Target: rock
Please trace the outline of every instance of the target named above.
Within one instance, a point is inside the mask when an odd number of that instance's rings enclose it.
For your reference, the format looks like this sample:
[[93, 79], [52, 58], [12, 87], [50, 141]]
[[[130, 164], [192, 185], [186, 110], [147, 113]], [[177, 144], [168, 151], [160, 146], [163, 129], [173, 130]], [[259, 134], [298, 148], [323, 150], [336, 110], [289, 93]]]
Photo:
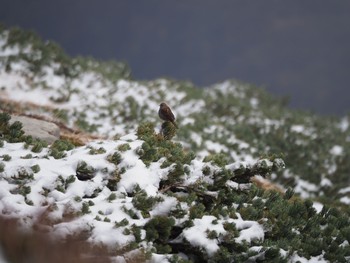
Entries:
[[10, 123], [11, 124], [16, 121], [22, 122], [23, 128], [22, 130], [25, 132], [25, 135], [30, 135], [34, 138], [37, 138], [46, 141], [49, 145], [60, 138], [60, 131], [59, 127], [55, 124], [50, 122], [45, 121], [23, 116], [11, 116]]

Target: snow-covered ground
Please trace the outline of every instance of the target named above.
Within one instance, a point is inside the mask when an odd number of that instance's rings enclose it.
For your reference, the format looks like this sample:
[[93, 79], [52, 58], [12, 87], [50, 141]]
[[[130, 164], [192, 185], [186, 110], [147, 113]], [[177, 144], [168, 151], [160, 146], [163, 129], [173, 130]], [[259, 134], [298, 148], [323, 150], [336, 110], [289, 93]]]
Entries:
[[[156, 197], [160, 200], [149, 213], [151, 217], [165, 215], [178, 206], [186, 208], [187, 204], [158, 190], [160, 181], [166, 177], [172, 167], [162, 168], [163, 158], [147, 167], [139, 158], [136, 153], [143, 142], [134, 135], [130, 134], [115, 141], [108, 140], [94, 141], [85, 146], [79, 147], [67, 152], [67, 157], [60, 159], [55, 159], [48, 155], [48, 148], [37, 154], [25, 148], [23, 143], [12, 143], [4, 142], [4, 146], [0, 150], [0, 156], [9, 156], [11, 160], [2, 162], [4, 166], [0, 182], [0, 210], [5, 217], [19, 219], [23, 226], [29, 229], [35, 225], [38, 229], [44, 229], [62, 238], [85, 232], [89, 233], [88, 241], [97, 244], [104, 244], [110, 247], [123, 247], [136, 240], [134, 236], [126, 231], [133, 225], [143, 228], [150, 218], [144, 217], [140, 211], [135, 208], [131, 195], [137, 186], [144, 190], [148, 197]], [[223, 226], [227, 222], [235, 225], [240, 234], [236, 239], [237, 243], [244, 242], [250, 243], [253, 239], [264, 240], [264, 228], [257, 222], [243, 220], [238, 213], [236, 219], [225, 219], [218, 220], [213, 216], [206, 216], [201, 219], [194, 219], [194, 225], [184, 230], [182, 236], [176, 239], [186, 240], [194, 246], [200, 247], [207, 251], [208, 255], [215, 253], [219, 248], [217, 239], [207, 239], [207, 231], [215, 230], [219, 235], [225, 235], [226, 231]], [[190, 173], [183, 185], [190, 184], [198, 180], [207, 180], [201, 171], [206, 164], [195, 159], [188, 167]], [[82, 181], [77, 178], [77, 167], [82, 160], [93, 167], [95, 175], [91, 180]], [[114, 172], [124, 168], [125, 172], [121, 174], [115, 190], [108, 189], [108, 181], [112, 176]], [[107, 160], [117, 151], [121, 154], [121, 161], [117, 166]], [[118, 151], [118, 146], [128, 144], [130, 149], [123, 151]], [[102, 153], [92, 154], [91, 149], [103, 149]], [[130, 216], [128, 210], [135, 211], [137, 219]], [[141, 238], [145, 240], [146, 231], [141, 229]], [[188, 219], [188, 215], [176, 223], [179, 224]], [[148, 248], [149, 244], [144, 240], [144, 247]], [[116, 227], [121, 222], [125, 223]]]

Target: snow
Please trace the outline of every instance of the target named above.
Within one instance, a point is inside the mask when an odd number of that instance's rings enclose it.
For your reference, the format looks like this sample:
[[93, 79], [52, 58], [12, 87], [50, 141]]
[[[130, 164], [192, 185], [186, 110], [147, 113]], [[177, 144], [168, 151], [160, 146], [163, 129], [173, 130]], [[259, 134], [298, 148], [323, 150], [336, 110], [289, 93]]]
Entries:
[[41, 78], [41, 80], [45, 82], [46, 84], [55, 89], [58, 89], [64, 86], [66, 82], [65, 78], [64, 78], [61, 76], [57, 76], [54, 72], [55, 68], [57, 68], [58, 67], [54, 64], [49, 66], [44, 66], [42, 70], [43, 71], [43, 75]]
[[305, 129], [306, 128], [302, 125], [294, 125], [291, 127], [291, 131], [293, 131], [297, 133], [303, 133]]
[[226, 146], [219, 143], [218, 143], [208, 140], [209, 141], [205, 141], [205, 145], [208, 150], [211, 151], [216, 152], [214, 153], [219, 153], [223, 151], [227, 151], [228, 150]]
[[194, 219], [193, 224], [195, 225], [192, 227], [187, 229], [183, 232], [185, 239], [193, 245], [193, 246], [202, 247], [206, 250], [209, 256], [212, 256], [219, 248], [217, 239], [209, 239], [207, 236], [207, 230], [214, 231], [218, 234], [223, 234], [226, 232], [224, 229], [222, 224], [211, 224], [217, 218], [213, 216], [203, 216], [203, 219]]
[[[217, 238], [213, 239], [208, 238], [207, 233], [211, 231], [215, 231], [218, 236], [223, 236], [227, 233], [223, 226], [224, 220], [220, 220], [213, 216], [204, 216], [200, 219], [193, 219], [193, 226], [183, 231], [184, 238], [194, 246], [200, 247], [205, 249], [209, 256], [211, 256], [219, 249], [218, 240]], [[264, 240], [264, 231], [261, 225], [254, 221], [246, 221], [241, 218], [238, 213], [238, 219], [230, 219], [225, 222], [234, 223], [236, 227], [240, 232], [240, 236], [234, 239], [239, 243], [246, 242], [250, 243], [255, 240]]]
[[215, 132], [218, 127], [216, 125], [212, 125], [207, 127], [203, 130], [204, 132], [205, 133], [211, 134]]
[[233, 220], [236, 225], [236, 229], [241, 230], [240, 232], [240, 236], [235, 240], [240, 243], [244, 241], [251, 243], [252, 241], [259, 240], [263, 241], [264, 239], [264, 232], [263, 228], [258, 222], [254, 221], [245, 221], [241, 218], [240, 214], [237, 214], [238, 218], [237, 220]]
[[296, 180], [297, 184], [294, 189], [296, 193], [301, 194], [299, 195], [303, 198], [308, 198], [314, 193], [318, 191], [318, 186], [317, 186], [314, 184], [297, 177]]
[[332, 155], [339, 156], [343, 154], [343, 147], [338, 145], [334, 145], [330, 150], [330, 152]]
[[181, 123], [183, 126], [187, 125], [191, 125], [195, 124], [195, 119], [187, 117], [188, 118], [183, 119], [181, 122]]
[[247, 143], [241, 140], [237, 139], [235, 135], [233, 134], [228, 138], [227, 142], [234, 145], [238, 145], [238, 148], [241, 149], [246, 149], [250, 147], [251, 146]]
[[230, 164], [229, 164], [225, 166], [226, 169], [234, 171], [238, 169], [240, 169], [245, 168], [248, 164], [243, 163], [239, 162], [235, 162]]
[[253, 108], [257, 108], [258, 104], [259, 104], [259, 100], [256, 98], [251, 98], [250, 101], [250, 103]]
[[197, 146], [200, 146], [202, 142], [202, 138], [199, 134], [192, 132], [190, 136], [190, 139], [194, 142], [195, 142]]
[[[118, 195], [116, 200], [108, 201], [108, 196], [112, 193], [104, 184], [102, 180], [105, 176], [102, 171], [105, 167], [109, 172], [115, 169], [113, 164], [107, 162], [107, 156], [115, 151], [118, 146], [126, 141], [95, 141], [87, 145], [93, 147], [103, 147], [107, 152], [103, 154], [91, 155], [88, 148], [84, 146], [80, 147], [68, 152], [66, 158], [62, 159], [45, 158], [46, 153], [45, 149], [41, 154], [33, 154], [33, 159], [23, 159], [20, 157], [32, 152], [24, 148], [23, 143], [5, 143], [4, 147], [0, 148], [0, 155], [7, 154], [12, 157], [11, 161], [5, 163], [5, 171], [1, 174], [5, 180], [0, 181], [1, 186], [0, 191], [0, 211], [8, 216], [12, 217], [19, 218], [29, 226], [35, 223], [37, 218], [53, 205], [56, 207], [47, 217], [58, 222], [64, 218], [64, 214], [70, 211], [73, 212], [81, 210], [82, 203], [74, 200], [77, 196], [85, 200], [84, 196], [91, 196], [96, 189], [102, 189], [97, 197], [87, 199], [93, 201], [94, 205], [89, 207], [91, 213], [77, 218], [70, 222], [62, 222], [55, 225], [52, 231], [62, 237], [76, 233], [83, 230], [87, 230], [91, 231], [91, 235], [90, 240], [94, 242], [102, 242], [111, 245], [115, 244], [124, 245], [132, 241], [131, 236], [120, 235], [122, 230], [113, 227], [113, 222], [118, 221], [130, 217], [122, 211], [122, 206], [127, 205], [124, 195]], [[15, 186], [9, 182], [12, 176], [16, 174], [19, 166], [28, 171], [33, 164], [38, 164], [40, 167], [40, 171], [34, 175], [33, 181], [26, 183], [31, 187], [31, 191], [26, 198], [34, 203], [27, 206], [24, 196], [17, 194], [10, 194]], [[79, 160], [83, 160], [90, 164], [97, 170], [96, 176], [90, 181], [84, 181], [76, 180], [68, 186], [65, 192], [56, 190], [59, 175], [65, 180], [74, 173]], [[154, 178], [145, 177], [142, 182], [146, 189], [150, 189], [154, 182]], [[130, 158], [134, 155], [127, 151], [121, 165], [130, 165]], [[93, 220], [97, 215], [109, 218], [112, 223], [104, 222]], [[133, 149], [128, 151], [132, 153], [135, 148], [139, 146], [141, 142], [137, 140], [130, 144]], [[51, 190], [47, 196], [43, 195], [43, 188]], [[134, 138], [133, 134], [124, 138]], [[135, 167], [139, 160], [134, 160]], [[102, 211], [102, 216], [98, 211]]]
[[321, 182], [320, 183], [321, 186], [324, 187], [332, 187], [333, 185], [333, 183], [327, 178], [322, 178]]
[[123, 174], [121, 179], [117, 186], [119, 191], [123, 189], [127, 192], [132, 192], [136, 185], [139, 185], [141, 189], [145, 190], [147, 194], [152, 196], [156, 195], [159, 187], [160, 177], [161, 174], [158, 171], [160, 165], [159, 163], [155, 164], [151, 164], [150, 170], [146, 166], [141, 160], [139, 160], [129, 159], [128, 161], [124, 161], [124, 163], [127, 163], [128, 167], [127, 171]]
[[236, 189], [240, 189], [240, 184], [237, 183], [230, 180], [226, 182], [226, 185], [231, 188]]
[[[118, 246], [116, 247], [121, 247], [133, 241], [134, 241], [134, 236], [130, 235], [125, 235], [123, 234], [124, 228], [115, 228], [111, 223], [99, 221], [94, 223], [94, 228], [90, 237], [89, 240], [90, 241], [97, 244], [111, 244]], [[95, 229], [99, 229], [96, 232]], [[88, 220], [87, 223], [89, 222]], [[117, 236], [118, 238], [115, 237]]]
[[264, 124], [267, 126], [274, 126], [278, 127], [282, 125], [283, 124], [280, 120], [264, 119]]
[[340, 128], [343, 132], [347, 130], [349, 127], [350, 126], [348, 118], [344, 117], [343, 117], [340, 122], [339, 125]]
[[153, 216], [160, 215], [166, 215], [176, 206], [178, 202], [176, 198], [174, 197], [168, 197], [162, 202], [156, 205], [152, 211], [149, 213]]
[[229, 80], [221, 83], [219, 83], [209, 88], [211, 89], [207, 89], [206, 92], [214, 96], [215, 96], [215, 92], [218, 92], [225, 96], [225, 95], [229, 94], [233, 94], [238, 98], [245, 98], [245, 93], [241, 90], [239, 89], [237, 85], [234, 85], [236, 84]]
[[[117, 134], [128, 134], [136, 129], [135, 121], [128, 123], [124, 121], [125, 115], [135, 114], [139, 117], [144, 115], [148, 117], [144, 120], [153, 121], [157, 116], [153, 113], [158, 111], [159, 103], [163, 100], [167, 101], [170, 106], [175, 105], [180, 105], [172, 110], [177, 118], [178, 123], [183, 121], [183, 125], [193, 124], [195, 120], [190, 117], [191, 114], [201, 112], [205, 107], [205, 102], [202, 100], [193, 100], [181, 101], [186, 97], [186, 93], [182, 91], [174, 89], [168, 89], [172, 82], [162, 79], [153, 82], [154, 87], [151, 89], [147, 86], [135, 81], [121, 79], [114, 83], [102, 78], [98, 73], [90, 71], [80, 72], [75, 78], [71, 79], [57, 74], [56, 70], [60, 66], [56, 63], [52, 63], [42, 68], [41, 74], [34, 74], [28, 70], [28, 66], [24, 60], [10, 64], [14, 66], [10, 72], [5, 71], [4, 67], [0, 69], [0, 87], [4, 88], [1, 92], [1, 96], [14, 101], [32, 103], [43, 106], [65, 110], [69, 117], [69, 126], [73, 126], [82, 114], [87, 122], [96, 126], [96, 134], [111, 137]], [[159, 95], [162, 93], [165, 94], [165, 98]], [[133, 102], [137, 107], [132, 108]]]
[[313, 209], [314, 207], [318, 214], [319, 213], [321, 212], [323, 208], [323, 204], [318, 202], [313, 202]]
[[18, 45], [14, 45], [10, 47], [9, 46], [5, 47], [4, 46], [7, 42], [7, 34], [2, 34], [4, 35], [0, 36], [0, 57], [3, 56], [9, 56], [16, 55], [20, 53], [20, 49]]
[[[12, 157], [11, 161], [5, 163], [5, 171], [1, 174], [5, 180], [0, 181], [0, 211], [8, 216], [19, 218], [29, 227], [34, 224], [39, 217], [46, 213], [49, 220], [56, 222], [51, 228], [51, 232], [62, 238], [84, 231], [90, 233], [88, 241], [98, 244], [105, 244], [111, 247], [122, 247], [134, 241], [134, 236], [123, 234], [127, 226], [115, 227], [115, 222], [120, 222], [126, 218], [132, 224], [142, 226], [148, 221], [137, 211], [139, 219], [133, 219], [124, 210], [133, 209], [132, 198], [127, 196], [138, 184], [150, 196], [157, 196], [162, 197], [162, 201], [156, 204], [150, 212], [150, 216], [161, 215], [166, 215], [180, 202], [174, 197], [159, 194], [159, 181], [168, 173], [172, 166], [162, 169], [160, 167], [164, 159], [151, 163], [148, 168], [134, 152], [144, 143], [138, 139], [134, 133], [122, 137], [117, 141], [106, 140], [102, 141], [92, 141], [86, 146], [79, 147], [67, 152], [67, 157], [60, 159], [46, 158], [47, 150], [34, 154], [32, 159], [26, 159], [20, 158], [32, 152], [25, 148], [23, 143], [5, 143], [4, 147], [0, 148], [0, 155], [7, 154]], [[237, 214], [238, 219], [223, 220], [212, 216], [205, 216], [193, 220], [194, 225], [184, 230], [183, 237], [194, 246], [202, 247], [209, 255], [213, 255], [219, 248], [219, 240], [207, 238], [208, 231], [215, 231], [219, 237], [226, 234], [223, 224], [227, 222], [234, 224], [239, 232], [236, 242], [251, 242], [255, 240], [263, 240], [264, 236], [263, 228], [257, 222], [244, 220]], [[121, 174], [121, 178], [117, 185], [114, 200], [109, 200], [112, 191], [106, 187], [105, 174], [104, 170], [111, 171], [115, 170], [115, 165], [107, 161], [107, 157], [115, 152], [118, 146], [128, 142], [131, 149], [121, 153], [121, 163], [117, 166], [127, 168], [125, 173]], [[41, 167], [39, 172], [35, 174], [32, 181], [28, 182], [32, 191], [25, 197], [19, 194], [11, 194], [11, 190], [16, 186], [10, 183], [10, 178], [17, 173], [19, 166], [30, 172], [30, 166], [37, 164]], [[94, 178], [88, 181], [81, 181], [77, 179], [66, 187], [64, 192], [57, 190], [59, 176], [65, 180], [75, 173], [76, 166], [81, 159], [94, 167], [97, 172]], [[209, 166], [213, 172], [216, 168], [195, 158], [188, 166], [189, 174], [184, 184], [192, 184], [199, 180], [211, 181], [210, 177], [204, 176], [202, 170], [204, 165]], [[82, 210], [83, 202], [92, 201], [93, 205], [88, 206], [89, 212], [73, 219], [68, 221], [64, 220], [67, 215], [74, 214]], [[97, 149], [102, 147], [107, 152], [100, 154], [89, 155], [91, 147]], [[99, 194], [95, 197], [85, 198], [92, 195], [99, 188]], [[50, 189], [47, 195], [43, 195], [43, 189]], [[26, 199], [32, 201], [34, 205], [27, 205]], [[227, 168], [241, 167], [238, 163]], [[153, 260], [157, 260], [158, 256], [154, 256]], [[242, 187], [237, 185], [231, 187]]]
[[[62, 159], [55, 159], [47, 155], [49, 150], [45, 149], [40, 153], [36, 154], [25, 148], [23, 143], [12, 143], [4, 142], [4, 147], [0, 148], [0, 156], [6, 154], [11, 155], [11, 161], [5, 162], [5, 171], [1, 174], [4, 179], [0, 181], [0, 209], [3, 215], [15, 218], [20, 218], [24, 225], [30, 228], [44, 213], [53, 224], [53, 227], [44, 226], [51, 232], [61, 238], [79, 233], [83, 231], [89, 233], [89, 241], [98, 244], [105, 244], [111, 247], [122, 247], [134, 241], [134, 235], [124, 235], [125, 230], [128, 226], [115, 227], [115, 223], [127, 219], [131, 225], [143, 226], [147, 221], [140, 212], [136, 210], [139, 219], [133, 219], [125, 211], [133, 208], [132, 198], [127, 195], [132, 192], [137, 185], [146, 192], [148, 196], [155, 196], [163, 198], [149, 212], [151, 216], [160, 215], [166, 215], [179, 204], [186, 211], [186, 203], [181, 203], [174, 197], [164, 195], [159, 192], [159, 183], [168, 173], [172, 166], [162, 169], [160, 167], [164, 159], [152, 163], [147, 167], [139, 158], [135, 152], [143, 143], [134, 133], [121, 137], [118, 141], [106, 140], [97, 140], [67, 152], [67, 156]], [[223, 220], [212, 216], [206, 216], [194, 219], [194, 226], [184, 230], [183, 237], [195, 246], [204, 248], [210, 256], [219, 249], [219, 240], [207, 238], [208, 231], [215, 231], [220, 237], [226, 234], [223, 224], [227, 222], [234, 224], [239, 232], [236, 242], [250, 242], [264, 239], [264, 230], [257, 222], [244, 220], [237, 214], [238, 219]], [[122, 174], [117, 186], [117, 191], [112, 192], [106, 185], [106, 176], [116, 168], [114, 164], [108, 162], [108, 156], [115, 152], [118, 146], [125, 143], [129, 143], [130, 149], [120, 153], [122, 161], [118, 164], [119, 168], [125, 167], [126, 171]], [[33, 174], [33, 179], [28, 181], [27, 185], [31, 187], [31, 191], [25, 197], [20, 194], [11, 193], [17, 186], [10, 182], [17, 173], [19, 168], [30, 173], [31, 167], [36, 164], [40, 166], [40, 171]], [[201, 180], [213, 183], [209, 176], [204, 176], [202, 170], [204, 166], [208, 166], [213, 172], [216, 168], [211, 164], [195, 159], [187, 166], [189, 172], [183, 185], [189, 185]], [[76, 178], [62, 191], [57, 188], [61, 180], [67, 180], [72, 174], [74, 177], [77, 164], [83, 160], [97, 171], [95, 177], [87, 181], [81, 181]], [[88, 206], [88, 212], [79, 216], [74, 216], [70, 221], [64, 220], [67, 216], [76, 214], [82, 210], [83, 204], [89, 200], [93, 204]], [[105, 153], [97, 154], [89, 154], [91, 148], [105, 148]], [[30, 159], [20, 158], [30, 153], [34, 156]], [[237, 163], [227, 167], [232, 168], [242, 166]], [[111, 193], [115, 193], [115, 199], [109, 199]], [[34, 205], [27, 205], [27, 200], [31, 201]], [[44, 189], [49, 189], [48, 194], [44, 194]], [[230, 187], [242, 188], [236, 184]], [[99, 193], [95, 197], [94, 194], [98, 188]]]
[[350, 193], [350, 186], [343, 188], [339, 190], [339, 194], [343, 194]]
[[314, 257], [310, 257], [310, 259], [304, 258], [305, 257], [300, 257], [296, 252], [292, 257], [289, 262], [294, 263], [326, 263], [330, 262], [328, 260], [324, 259], [323, 255], [316, 256]]
[[350, 205], [350, 198], [347, 196], [342, 197], [340, 198], [340, 202], [341, 202], [347, 205]]

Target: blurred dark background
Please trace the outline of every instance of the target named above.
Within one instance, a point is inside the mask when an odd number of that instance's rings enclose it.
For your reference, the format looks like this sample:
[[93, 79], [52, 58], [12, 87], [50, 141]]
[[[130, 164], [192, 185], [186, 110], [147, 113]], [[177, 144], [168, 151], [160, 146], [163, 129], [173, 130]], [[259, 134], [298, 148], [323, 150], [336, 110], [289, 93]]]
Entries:
[[233, 78], [265, 87], [270, 93], [290, 97], [290, 105], [295, 108], [304, 109], [328, 115], [342, 115], [350, 112], [350, 1], [336, 0], [289, 0], [285, 1], [271, 0], [258, 1], [218, 0], [190, 0], [178, 1], [156, 0], [139, 1], [119, 0], [58, 0], [54, 1], [42, 0], [0, 0], [0, 21], [8, 26], [19, 26], [25, 29], [32, 29], [44, 38], [56, 41], [71, 55], [88, 55], [100, 59], [113, 59], [125, 61], [130, 65], [135, 79], [152, 79], [164, 76], [184, 80], [189, 80], [202, 87]]

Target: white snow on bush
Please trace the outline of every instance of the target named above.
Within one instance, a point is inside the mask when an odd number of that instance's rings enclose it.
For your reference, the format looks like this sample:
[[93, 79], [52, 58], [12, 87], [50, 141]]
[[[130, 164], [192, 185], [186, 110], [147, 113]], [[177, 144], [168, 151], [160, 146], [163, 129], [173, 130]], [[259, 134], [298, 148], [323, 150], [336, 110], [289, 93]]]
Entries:
[[[122, 247], [134, 241], [134, 236], [125, 234], [125, 229], [133, 224], [142, 227], [150, 219], [145, 217], [133, 206], [132, 197], [128, 197], [138, 184], [149, 196], [161, 197], [161, 201], [157, 203], [149, 213], [153, 216], [160, 215], [166, 215], [179, 204], [183, 209], [187, 210], [187, 204], [178, 202], [177, 198], [165, 195], [158, 190], [160, 180], [166, 176], [172, 166], [163, 169], [159, 168], [164, 161], [163, 158], [147, 167], [136, 153], [144, 141], [137, 139], [133, 133], [115, 141], [107, 140], [91, 142], [87, 145], [66, 152], [67, 156], [61, 159], [55, 159], [49, 155], [48, 148], [37, 154], [25, 149], [23, 143], [12, 143], [4, 142], [4, 146], [0, 150], [0, 156], [7, 155], [11, 156], [11, 160], [2, 162], [5, 166], [1, 174], [0, 187], [0, 210], [4, 216], [20, 219], [22, 223], [30, 228], [34, 225], [38, 225], [62, 238], [84, 232], [89, 234], [89, 242], [111, 246]], [[208, 231], [215, 231], [219, 237], [225, 235], [226, 231], [223, 226], [225, 222], [234, 224], [239, 232], [235, 242], [250, 242], [254, 240], [262, 240], [264, 236], [263, 228], [256, 222], [243, 220], [238, 213], [238, 219], [218, 219], [213, 216], [205, 216], [193, 220], [194, 226], [184, 230], [183, 237], [195, 246], [204, 248], [210, 256], [219, 249], [219, 240], [207, 238]], [[210, 176], [203, 176], [202, 169], [207, 165], [213, 172], [218, 168], [209, 163], [204, 163], [196, 159], [187, 166], [189, 173], [185, 178], [184, 186], [193, 184], [200, 179], [212, 183]], [[90, 180], [80, 181], [76, 176], [76, 170], [78, 165], [82, 160], [94, 168], [97, 174]], [[15, 190], [20, 186], [13, 181], [19, 172], [33, 175], [31, 179], [25, 179], [26, 185], [30, 187], [30, 193], [23, 195]], [[117, 191], [111, 191], [107, 186], [107, 180], [110, 174], [116, 169], [126, 168], [117, 185]], [[116, 166], [108, 161], [109, 156], [117, 151], [121, 154], [121, 162]], [[117, 147], [127, 143], [131, 146], [129, 150], [119, 151]], [[134, 219], [126, 212], [131, 209], [137, 213], [138, 219]], [[106, 153], [90, 154], [91, 149], [103, 149]], [[114, 226], [126, 218], [128, 222], [126, 226]], [[33, 165], [40, 165], [40, 171], [33, 173]], [[40, 221], [43, 216], [51, 223], [47, 224]], [[65, 184], [61, 182], [73, 178], [74, 182]], [[233, 164], [229, 167], [241, 167], [243, 164]], [[32, 154], [32, 158], [28, 158], [28, 154]]]
[[330, 153], [333, 155], [338, 156], [343, 154], [343, 147], [338, 145], [335, 145], [330, 149]]
[[[200, 219], [193, 219], [194, 226], [184, 230], [183, 233], [184, 238], [194, 246], [204, 248], [208, 254], [208, 255], [212, 256], [219, 248], [219, 239], [224, 236], [227, 232], [224, 228], [224, 223], [233, 223], [240, 232], [239, 237], [235, 238], [236, 242], [241, 243], [244, 241], [250, 243], [255, 240], [264, 240], [264, 233], [263, 229], [261, 225], [254, 221], [245, 221], [239, 215], [239, 219], [218, 220], [215, 216], [204, 216]], [[220, 238], [208, 238], [208, 233], [213, 231], [217, 232], [215, 234]]]
[[213, 221], [218, 219], [213, 216], [204, 216], [200, 219], [193, 219], [194, 226], [183, 231], [185, 239], [189, 242], [194, 246], [201, 247], [207, 251], [208, 255], [212, 256], [219, 248], [218, 241], [217, 239], [210, 239], [206, 236], [208, 231], [214, 231], [218, 234], [221, 235], [226, 232], [223, 227], [222, 222], [219, 222], [213, 225]]

